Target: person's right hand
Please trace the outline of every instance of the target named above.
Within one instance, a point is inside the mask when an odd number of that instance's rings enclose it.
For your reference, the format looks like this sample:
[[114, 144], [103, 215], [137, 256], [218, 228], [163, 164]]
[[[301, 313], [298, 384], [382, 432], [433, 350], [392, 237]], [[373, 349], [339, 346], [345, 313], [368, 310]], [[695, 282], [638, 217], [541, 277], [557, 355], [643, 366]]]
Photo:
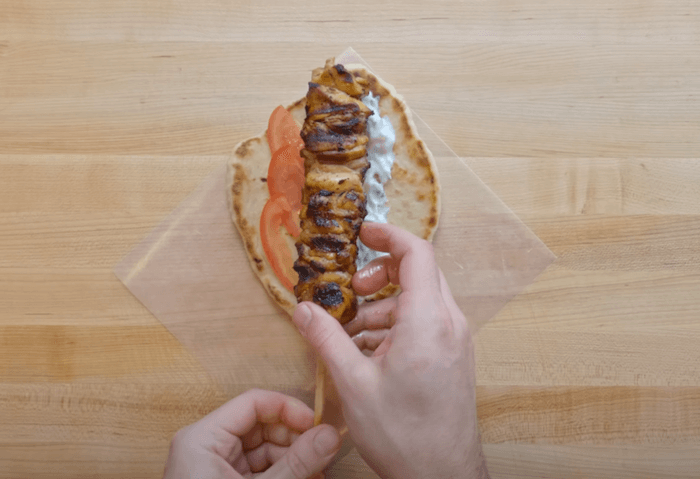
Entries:
[[[475, 375], [472, 339], [466, 320], [456, 304], [444, 277], [436, 263], [431, 244], [396, 226], [365, 222], [360, 233], [361, 242], [373, 249], [390, 253], [373, 261], [353, 277], [353, 288], [361, 295], [373, 294], [390, 282], [401, 286], [402, 291], [398, 296], [364, 304], [359, 309], [356, 318], [343, 327], [320, 307], [310, 302], [299, 303], [293, 318], [300, 331], [323, 358], [335, 383], [342, 403], [343, 414], [351, 436], [364, 460], [383, 478], [482, 478], [488, 476], [479, 438], [475, 402]], [[360, 349], [375, 349], [370, 358], [362, 354]], [[356, 345], [350, 337], [362, 331]]]

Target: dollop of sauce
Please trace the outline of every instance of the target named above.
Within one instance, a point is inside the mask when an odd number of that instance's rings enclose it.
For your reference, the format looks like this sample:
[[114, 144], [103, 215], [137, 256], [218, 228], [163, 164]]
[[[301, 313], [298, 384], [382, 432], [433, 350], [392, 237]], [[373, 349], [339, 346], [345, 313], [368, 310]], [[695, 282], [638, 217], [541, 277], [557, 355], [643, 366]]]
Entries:
[[[395, 158], [393, 151], [395, 140], [395, 131], [388, 117], [381, 117], [379, 109], [379, 96], [374, 96], [371, 92], [366, 96], [362, 98], [362, 102], [373, 111], [373, 115], [369, 116], [367, 126], [367, 132], [369, 139], [367, 150], [370, 167], [366, 174], [363, 187], [366, 199], [367, 216], [363, 220], [368, 221], [386, 223], [389, 207], [384, 188], [384, 184], [391, 178], [391, 171]], [[358, 239], [358, 253], [356, 264], [358, 271], [374, 259], [389, 253], [378, 252], [367, 247]]]

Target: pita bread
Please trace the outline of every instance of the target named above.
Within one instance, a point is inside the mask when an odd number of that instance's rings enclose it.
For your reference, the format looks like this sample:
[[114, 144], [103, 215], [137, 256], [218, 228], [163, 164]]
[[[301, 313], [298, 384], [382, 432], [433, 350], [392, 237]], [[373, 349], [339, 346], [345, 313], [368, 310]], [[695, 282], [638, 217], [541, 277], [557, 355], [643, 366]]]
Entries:
[[[394, 88], [371, 73], [362, 66], [352, 64], [343, 66], [354, 75], [365, 78], [373, 95], [380, 97], [379, 106], [381, 116], [389, 117], [396, 134], [396, 139], [393, 149], [395, 160], [391, 173], [393, 177], [384, 185], [389, 204], [388, 222], [401, 227], [431, 242], [438, 225], [440, 206], [440, 189], [437, 168], [433, 156], [418, 135], [409, 110], [401, 96], [397, 94]], [[235, 148], [229, 164], [227, 181], [229, 202], [233, 222], [241, 235], [251, 266], [269, 295], [277, 305], [291, 316], [297, 303], [294, 293], [284, 288], [274, 273], [265, 255], [260, 238], [259, 225], [262, 210], [269, 197], [266, 180], [271, 154], [265, 131], [259, 135], [241, 142]], [[305, 118], [305, 97], [286, 107], [301, 127]], [[371, 296], [365, 297], [363, 301], [373, 301], [398, 294], [400, 287], [391, 284]], [[296, 259], [295, 239], [282, 230], [288, 243], [292, 258]]]

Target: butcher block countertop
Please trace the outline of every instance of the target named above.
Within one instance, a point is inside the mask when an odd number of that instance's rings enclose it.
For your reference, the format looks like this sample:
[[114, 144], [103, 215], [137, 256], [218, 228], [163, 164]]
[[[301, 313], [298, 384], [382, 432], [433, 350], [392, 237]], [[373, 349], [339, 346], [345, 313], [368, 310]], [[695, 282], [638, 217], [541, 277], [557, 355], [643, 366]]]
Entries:
[[[0, 2], [0, 478], [160, 478], [171, 435], [229, 399], [198, 362], [117, 279], [112, 268], [221, 163], [238, 142], [262, 131], [273, 108], [303, 96], [310, 70], [352, 46], [556, 255], [557, 260], [476, 334], [478, 416], [488, 464], [493, 478], [692, 478], [700, 473], [700, 3], [657, 0], [525, 1], [475, 0], [360, 2], [141, 1], [10, 0]], [[354, 451], [327, 475], [342, 478], [377, 478]]]

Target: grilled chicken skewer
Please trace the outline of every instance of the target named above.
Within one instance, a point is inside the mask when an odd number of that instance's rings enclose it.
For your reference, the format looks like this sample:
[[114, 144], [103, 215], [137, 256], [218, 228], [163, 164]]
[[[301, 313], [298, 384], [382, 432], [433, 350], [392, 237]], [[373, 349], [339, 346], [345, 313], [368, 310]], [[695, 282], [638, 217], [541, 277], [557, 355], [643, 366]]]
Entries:
[[[340, 65], [334, 65], [330, 58], [323, 69], [314, 70], [306, 98], [306, 118], [300, 134], [306, 146], [300, 152], [304, 159], [305, 183], [302, 195], [301, 234], [296, 246], [299, 257], [293, 266], [300, 278], [294, 289], [298, 302], [311, 301], [321, 306], [342, 324], [351, 320], [357, 312], [357, 299], [351, 285], [352, 275], [356, 272], [357, 240], [362, 222], [367, 212], [363, 184], [365, 175], [370, 165], [365, 151], [369, 140], [366, 131], [367, 119], [373, 112], [358, 99], [365, 93], [366, 80], [355, 78]], [[320, 357], [317, 362], [314, 425], [321, 424], [325, 395], [325, 367]]]
[[296, 245], [299, 256], [294, 266], [300, 278], [294, 290], [298, 301], [313, 301], [342, 323], [346, 323], [355, 316], [357, 309], [357, 298], [351, 286], [352, 275], [356, 272], [357, 240], [361, 224], [366, 214], [363, 186], [365, 174], [369, 167], [366, 149], [369, 140], [366, 131], [367, 119], [373, 112], [358, 99], [364, 92], [364, 86], [340, 65], [333, 66], [330, 59], [324, 69], [315, 70], [306, 98], [306, 117], [301, 133], [306, 147], [300, 151], [304, 161], [306, 178], [302, 196], [301, 235]]

